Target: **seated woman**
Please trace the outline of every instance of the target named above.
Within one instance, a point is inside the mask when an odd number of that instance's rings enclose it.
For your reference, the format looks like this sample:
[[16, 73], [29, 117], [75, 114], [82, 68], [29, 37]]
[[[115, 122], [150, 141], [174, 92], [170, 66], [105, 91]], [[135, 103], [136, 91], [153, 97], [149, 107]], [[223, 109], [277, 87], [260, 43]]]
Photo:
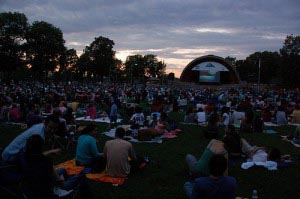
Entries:
[[286, 114], [283, 107], [281, 106], [279, 106], [277, 110], [275, 115], [275, 119], [272, 122], [272, 123], [280, 125], [284, 125], [288, 124], [288, 120], [287, 119]]
[[136, 107], [135, 112], [136, 113], [131, 116], [130, 121], [133, 125], [132, 125], [134, 129], [138, 129], [143, 126], [144, 126], [144, 124], [145, 118], [143, 112], [142, 114], [142, 109], [140, 107]]
[[296, 105], [291, 115], [290, 115], [292, 118], [291, 122], [294, 123], [295, 123], [299, 124], [300, 122], [300, 106], [298, 105]]
[[9, 115], [9, 120], [12, 122], [20, 122], [21, 118], [21, 114], [20, 109], [16, 106], [18, 105], [13, 104], [12, 108], [9, 112], [8, 117]]
[[[225, 156], [226, 158], [227, 156], [227, 152], [224, 147], [224, 143], [222, 141], [213, 139], [210, 142], [204, 151], [202, 155], [198, 161], [196, 158], [196, 157], [190, 154], [187, 155], [185, 159], [189, 169], [190, 173], [193, 177], [208, 176], [210, 175], [208, 165], [211, 158], [212, 157], [215, 155], [219, 155], [220, 154]], [[229, 172], [225, 172], [226, 176], [228, 173]]]
[[76, 125], [76, 119], [73, 114], [73, 109], [70, 107], [68, 107], [64, 115], [65, 116], [63, 116], [66, 121], [66, 124], [69, 125]]
[[225, 149], [227, 150], [230, 159], [231, 158], [236, 158], [241, 157], [242, 153], [242, 149], [241, 148], [242, 144], [241, 139], [238, 133], [236, 133], [235, 128], [233, 125], [228, 125], [225, 129], [225, 134], [223, 140]]
[[51, 158], [46, 157], [51, 154], [56, 154], [60, 153], [60, 149], [54, 149], [46, 152], [42, 152], [44, 142], [40, 135], [32, 135], [27, 141], [26, 146], [25, 153], [20, 155], [20, 162], [22, 178], [22, 188], [28, 198], [47, 198], [47, 196], [51, 196], [52, 199], [53, 191], [53, 187], [55, 186], [67, 191], [72, 190], [77, 187], [80, 189], [81, 195], [87, 197], [92, 195], [86, 191], [88, 188], [83, 180], [85, 176], [75, 175], [69, 176], [64, 168], [54, 170]]
[[197, 116], [197, 120], [198, 124], [201, 123], [205, 123], [206, 121], [206, 115], [203, 109], [200, 107], [197, 112], [196, 115]]
[[194, 107], [190, 107], [187, 111], [184, 118], [184, 123], [196, 123], [197, 121], [197, 116], [193, 108]]
[[163, 134], [167, 132], [168, 132], [167, 127], [167, 114], [163, 112], [162, 113], [160, 119], [158, 120], [156, 126], [154, 128], [156, 129], [159, 134]]
[[148, 127], [151, 128], [155, 128], [155, 126], [156, 126], [158, 121], [157, 114], [153, 114], [150, 121], [148, 123]]
[[76, 159], [76, 164], [80, 166], [84, 166], [88, 168], [92, 168], [93, 172], [100, 172], [104, 170], [106, 163], [106, 161], [102, 153], [99, 152], [97, 146], [97, 141], [95, 137], [96, 135], [97, 130], [97, 126], [93, 124], [88, 124], [82, 131], [81, 135], [79, 136], [76, 150], [76, 154], [75, 161]]
[[262, 116], [264, 122], [271, 122], [272, 114], [270, 110], [270, 107], [268, 107], [263, 111]]
[[205, 137], [208, 138], [214, 138], [214, 139], [218, 138], [219, 134], [219, 116], [216, 109], [215, 109], [213, 113], [210, 116], [208, 120], [207, 127], [207, 131], [205, 133]]
[[93, 120], [96, 119], [97, 114], [95, 105], [93, 104], [95, 103], [90, 103], [86, 111], [85, 117], [84, 118], [86, 119], [88, 117]]
[[53, 110], [53, 114], [47, 117], [46, 122], [48, 124], [47, 127], [47, 131], [50, 133], [52, 133], [61, 137], [63, 137], [68, 136], [67, 131], [66, 121], [62, 116], [61, 110], [58, 107]]
[[221, 125], [225, 126], [225, 128], [228, 124], [229, 126], [230, 120], [230, 109], [229, 107], [225, 107], [225, 105], [222, 109], [222, 114]]

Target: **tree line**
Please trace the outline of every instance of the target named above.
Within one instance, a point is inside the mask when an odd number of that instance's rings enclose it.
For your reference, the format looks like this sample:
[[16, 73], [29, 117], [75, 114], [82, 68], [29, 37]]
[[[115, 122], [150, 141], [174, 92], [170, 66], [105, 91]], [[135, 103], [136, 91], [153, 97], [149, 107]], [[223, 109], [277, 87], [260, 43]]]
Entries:
[[[166, 65], [163, 61], [159, 61], [156, 55], [151, 54], [145, 55], [138, 55], [128, 56], [124, 64], [116, 58], [113, 48], [115, 44], [113, 40], [102, 36], [96, 37], [90, 45], [85, 47], [79, 58], [75, 49], [69, 49], [65, 46], [65, 42], [62, 31], [53, 25], [44, 21], [36, 21], [29, 25], [27, 18], [24, 14], [15, 12], [5, 12], [0, 14], [0, 74], [2, 80], [19, 79], [30, 78], [47, 81], [48, 77], [64, 80], [96, 79], [103, 81], [105, 77], [107, 81], [117, 82], [144, 83], [148, 77], [166, 77], [165, 69]], [[300, 36], [288, 35], [285, 40], [281, 49], [277, 52], [256, 52], [241, 60], [231, 57], [224, 58], [231, 63], [236, 68], [240, 75], [242, 81], [257, 83], [270, 84], [285, 86], [300, 87], [300, 81], [296, 78], [300, 78]], [[169, 79], [174, 79], [174, 72], [167, 75]]]
[[136, 55], [127, 57], [125, 64], [116, 58], [113, 48], [115, 44], [114, 41], [102, 36], [97, 37], [88, 47], [87, 45], [79, 58], [75, 49], [69, 49], [65, 46], [65, 42], [62, 31], [53, 25], [44, 21], [36, 21], [29, 25], [27, 18], [24, 14], [15, 12], [5, 12], [0, 14], [0, 72], [3, 80], [9, 80], [13, 78], [21, 79], [30, 78], [47, 81], [48, 77], [65, 80], [77, 80], [85, 78], [88, 79], [92, 78], [102, 81], [105, 77], [108, 81], [141, 82], [147, 81], [147, 77], [161, 77], [165, 76], [165, 72], [166, 64], [158, 60], [157, 55]]
[[288, 87], [300, 87], [300, 81], [297, 80], [300, 76], [300, 36], [288, 35], [284, 41], [282, 48], [277, 52], [271, 52], [267, 51], [261, 52], [256, 52], [250, 55], [243, 60], [237, 60], [233, 57], [226, 57], [225, 59], [235, 66], [240, 76], [241, 80], [249, 82], [256, 83], [270, 84]]

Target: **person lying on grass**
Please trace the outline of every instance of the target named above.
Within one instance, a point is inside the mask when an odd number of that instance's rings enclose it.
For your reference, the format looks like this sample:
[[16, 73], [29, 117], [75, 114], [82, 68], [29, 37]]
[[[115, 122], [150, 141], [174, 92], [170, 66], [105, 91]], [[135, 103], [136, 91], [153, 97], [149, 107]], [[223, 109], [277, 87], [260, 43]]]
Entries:
[[283, 164], [285, 161], [290, 159], [290, 155], [281, 155], [281, 153], [279, 149], [275, 148], [270, 149], [269, 151], [264, 147], [251, 146], [245, 139], [240, 137], [238, 133], [236, 133], [235, 128], [233, 125], [227, 125], [229, 126], [225, 128], [225, 135], [223, 139], [225, 149], [226, 149], [229, 155], [229, 158], [236, 158], [244, 156], [251, 159], [259, 153], [265, 155], [268, 160]]
[[[205, 176], [209, 176], [209, 167], [208, 167], [210, 159], [215, 155], [223, 155], [227, 160], [227, 152], [224, 147], [224, 143], [222, 141], [213, 139], [210, 142], [207, 146], [199, 160], [196, 159], [196, 157], [190, 154], [187, 154], [185, 159], [189, 169], [190, 175], [193, 177]], [[226, 170], [224, 175], [228, 175], [228, 171]]]
[[214, 155], [209, 162], [209, 169], [210, 175], [207, 177], [201, 177], [197, 178], [193, 181], [189, 181], [184, 184], [184, 190], [188, 198], [189, 199], [208, 199], [212, 198], [217, 199], [230, 199], [235, 198], [236, 194], [237, 183], [235, 178], [228, 176], [224, 176], [224, 174], [227, 169], [227, 159], [222, 155]]

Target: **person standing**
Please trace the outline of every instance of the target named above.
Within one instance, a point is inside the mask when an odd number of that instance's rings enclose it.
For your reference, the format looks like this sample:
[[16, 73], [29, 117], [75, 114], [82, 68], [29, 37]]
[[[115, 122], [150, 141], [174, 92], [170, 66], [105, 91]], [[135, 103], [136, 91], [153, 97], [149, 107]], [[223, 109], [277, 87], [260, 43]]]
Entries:
[[109, 114], [110, 120], [110, 129], [112, 125], [112, 124], [116, 124], [117, 122], [117, 111], [118, 107], [117, 106], [116, 101], [113, 101], [113, 103], [110, 110], [110, 116]]

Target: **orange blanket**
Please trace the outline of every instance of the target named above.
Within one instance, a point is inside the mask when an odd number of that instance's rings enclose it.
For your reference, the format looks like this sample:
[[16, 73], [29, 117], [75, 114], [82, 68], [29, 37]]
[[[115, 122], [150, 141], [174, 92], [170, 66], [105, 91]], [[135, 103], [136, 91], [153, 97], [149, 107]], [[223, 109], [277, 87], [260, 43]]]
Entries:
[[[103, 173], [90, 173], [86, 175], [87, 178], [100, 182], [105, 182], [110, 183], [114, 185], [121, 185], [125, 182], [126, 178], [119, 178], [113, 177], [106, 175], [105, 171], [101, 172]], [[75, 161], [76, 160], [72, 159], [55, 166], [55, 169], [61, 168], [65, 168], [67, 172], [68, 176], [69, 175], [79, 174], [82, 170], [83, 172], [84, 167], [80, 166], [76, 166]]]

